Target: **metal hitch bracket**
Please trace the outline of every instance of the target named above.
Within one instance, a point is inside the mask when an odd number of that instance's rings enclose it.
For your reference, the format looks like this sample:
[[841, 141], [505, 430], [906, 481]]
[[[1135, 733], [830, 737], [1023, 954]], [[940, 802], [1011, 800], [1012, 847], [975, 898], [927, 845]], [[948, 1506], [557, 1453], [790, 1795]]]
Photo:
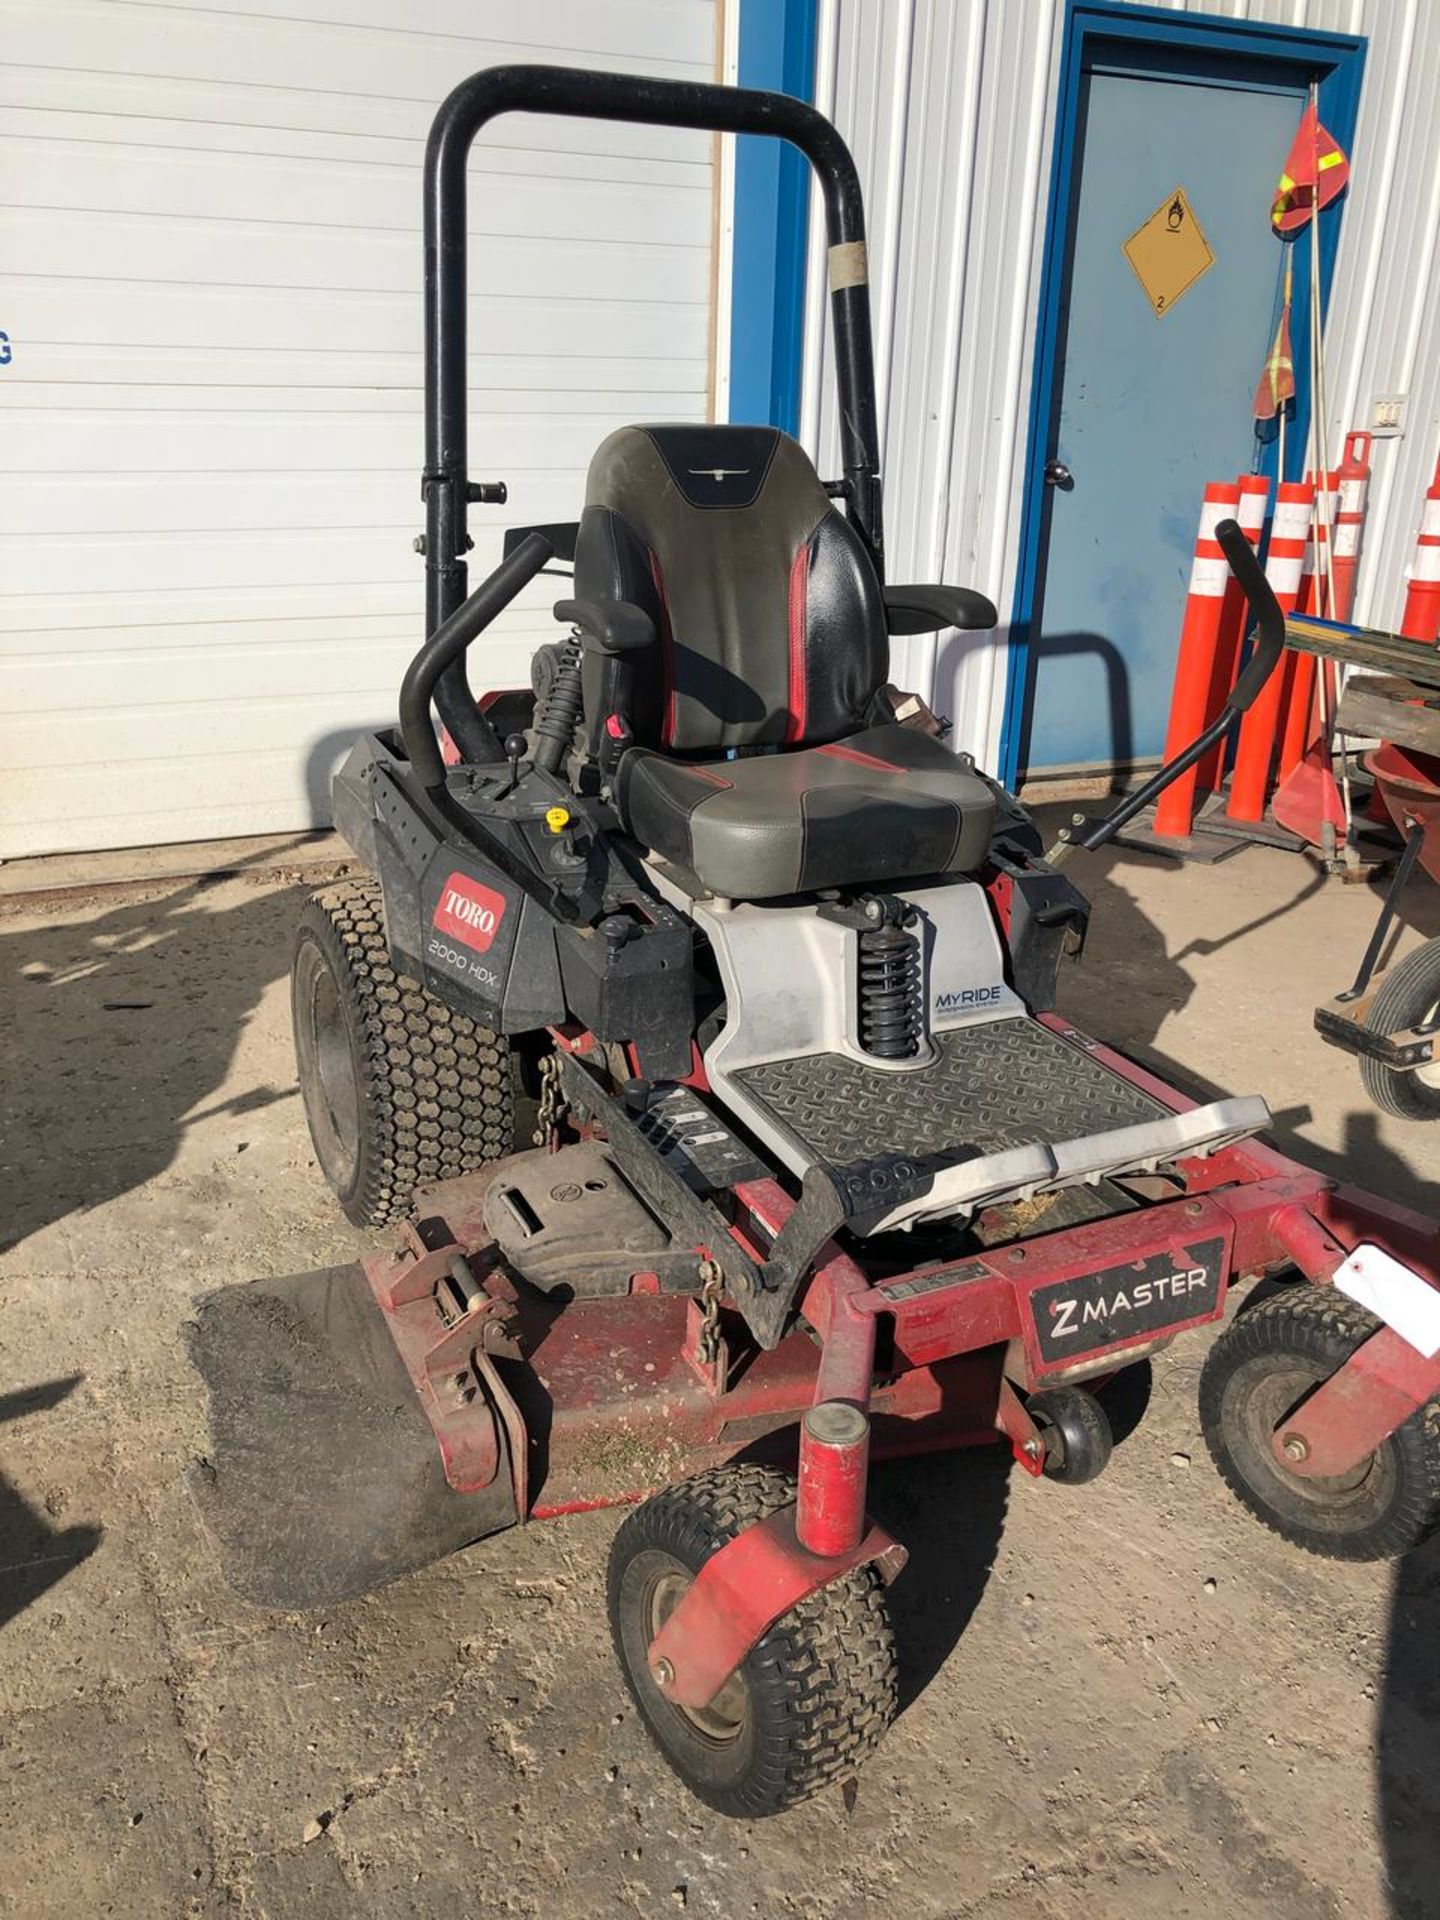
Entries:
[[1332, 1478], [1352, 1471], [1367, 1459], [1395, 1429], [1440, 1391], [1440, 1356], [1428, 1359], [1391, 1327], [1382, 1326], [1292, 1415], [1281, 1421], [1270, 1440], [1274, 1457], [1287, 1472], [1305, 1478]]
[[873, 1523], [853, 1549], [832, 1557], [807, 1552], [796, 1535], [796, 1509], [792, 1504], [738, 1534], [708, 1560], [648, 1648], [651, 1677], [666, 1700], [697, 1711], [709, 1704], [773, 1623], [808, 1596], [854, 1568], [872, 1562], [888, 1585], [906, 1564], [907, 1549]]

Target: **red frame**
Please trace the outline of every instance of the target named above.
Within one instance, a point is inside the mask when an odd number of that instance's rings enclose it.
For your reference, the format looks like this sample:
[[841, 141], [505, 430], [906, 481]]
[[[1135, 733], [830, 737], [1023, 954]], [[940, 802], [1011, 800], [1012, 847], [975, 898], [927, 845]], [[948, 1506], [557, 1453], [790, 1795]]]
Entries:
[[[473, 1489], [500, 1471], [499, 1429], [507, 1433], [518, 1515], [532, 1520], [632, 1500], [706, 1466], [760, 1454], [795, 1459], [796, 1424], [809, 1409], [837, 1401], [865, 1415], [864, 1431], [843, 1448], [799, 1447], [797, 1509], [738, 1536], [703, 1567], [651, 1650], [656, 1684], [678, 1703], [704, 1705], [777, 1616], [844, 1570], [872, 1560], [889, 1576], [904, 1553], [865, 1513], [868, 1459], [1005, 1439], [1028, 1474], [1043, 1472], [1043, 1445], [1016, 1389], [1112, 1370], [1223, 1314], [1230, 1281], [1296, 1266], [1310, 1283], [1325, 1285], [1358, 1241], [1374, 1241], [1440, 1287], [1440, 1227], [1423, 1216], [1329, 1181], [1253, 1139], [1175, 1167], [1182, 1186], [1175, 1199], [875, 1281], [833, 1241], [823, 1251], [800, 1297], [797, 1328], [771, 1352], [756, 1350], [736, 1312], [722, 1306], [718, 1349], [703, 1341], [704, 1316], [693, 1297], [660, 1293], [654, 1273], [636, 1273], [629, 1294], [554, 1305], [520, 1297], [489, 1256], [481, 1201], [494, 1167], [429, 1191], [399, 1253], [371, 1256], [365, 1270], [432, 1423], [451, 1484]], [[1194, 1242], [1222, 1240], [1226, 1259], [1214, 1306], [1149, 1334], [1086, 1351], [1081, 1366], [1045, 1359], [1036, 1336], [1031, 1296], [1046, 1285], [1162, 1254], [1181, 1261]], [[1302, 1419], [1308, 1460], [1324, 1463], [1371, 1449], [1440, 1387], [1440, 1362], [1423, 1362], [1384, 1328], [1276, 1436], [1279, 1449]], [[737, 1185], [732, 1236], [759, 1258], [795, 1204], [775, 1179]], [[1195, 1104], [1133, 1062], [1053, 1014], [1043, 1024], [1176, 1112]], [[445, 1319], [435, 1285], [460, 1259], [482, 1288], [470, 1312]], [[558, 1046], [587, 1054], [599, 1043], [576, 1028], [554, 1034]], [[544, 1455], [533, 1496], [526, 1482], [529, 1437]], [[875, 1373], [881, 1322], [887, 1333], [883, 1376]]]

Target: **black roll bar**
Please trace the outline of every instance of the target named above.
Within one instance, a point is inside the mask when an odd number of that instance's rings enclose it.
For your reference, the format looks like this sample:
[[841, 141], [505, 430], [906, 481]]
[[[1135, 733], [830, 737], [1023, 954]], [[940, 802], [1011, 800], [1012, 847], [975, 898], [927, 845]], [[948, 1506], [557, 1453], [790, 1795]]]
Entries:
[[[848, 513], [883, 580], [883, 539], [879, 460], [862, 195], [853, 159], [836, 129], [808, 103], [780, 93], [540, 65], [512, 65], [485, 69], [456, 86], [435, 115], [427, 144], [424, 183], [426, 446], [422, 491], [426, 506], [426, 633], [434, 633], [467, 599], [468, 504], [504, 496], [493, 483], [472, 483], [469, 479], [467, 417], [467, 164], [471, 144], [482, 127], [501, 113], [519, 111], [770, 136], [786, 140], [806, 154], [820, 184], [825, 209], [845, 497]], [[499, 744], [467, 694], [463, 657], [445, 671], [437, 691], [441, 712], [467, 759], [501, 759]]]
[[1044, 856], [1051, 866], [1059, 866], [1077, 851], [1095, 851], [1113, 839], [1132, 819], [1219, 743], [1250, 708], [1280, 663], [1286, 640], [1285, 617], [1253, 547], [1235, 519], [1219, 521], [1214, 533], [1255, 621], [1250, 655], [1217, 717], [1185, 748], [1097, 823], [1078, 812]]

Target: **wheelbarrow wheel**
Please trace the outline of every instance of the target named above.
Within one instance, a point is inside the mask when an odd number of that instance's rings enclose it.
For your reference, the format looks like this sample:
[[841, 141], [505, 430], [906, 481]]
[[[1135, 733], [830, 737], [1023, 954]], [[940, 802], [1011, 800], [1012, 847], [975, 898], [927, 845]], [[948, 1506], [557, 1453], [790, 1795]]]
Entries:
[[[1440, 937], [1421, 945], [1387, 975], [1370, 1008], [1364, 1025], [1373, 1032], [1391, 1033], [1425, 1024], [1440, 1016]], [[1406, 1071], [1397, 1071], [1376, 1060], [1361, 1055], [1360, 1071], [1366, 1095], [1383, 1110], [1405, 1119], [1440, 1119], [1440, 1062]]]
[[1265, 1524], [1295, 1544], [1326, 1557], [1359, 1561], [1389, 1558], [1406, 1552], [1434, 1529], [1440, 1517], [1440, 1398], [1417, 1410], [1353, 1471], [1332, 1477], [1307, 1477], [1289, 1471], [1270, 1451], [1273, 1431], [1380, 1326], [1378, 1318], [1335, 1290], [1296, 1283], [1245, 1311], [1215, 1342], [1201, 1372], [1199, 1402], [1202, 1429], [1215, 1465], [1233, 1493]]
[[615, 1539], [609, 1566], [609, 1613], [614, 1643], [627, 1685], [653, 1739], [675, 1772], [700, 1799], [724, 1814], [750, 1819], [780, 1812], [854, 1773], [880, 1740], [896, 1711], [896, 1656], [883, 1585], [872, 1566], [857, 1567], [799, 1603], [771, 1626], [714, 1700], [703, 1710], [684, 1709], [664, 1698], [649, 1671], [648, 1646], [707, 1560], [739, 1532], [794, 1502], [794, 1480], [772, 1468], [748, 1465], [704, 1472], [650, 1498], [626, 1519]]
[[379, 882], [361, 877], [324, 890], [307, 903], [297, 933], [291, 976], [293, 1025], [299, 1081], [316, 1158], [346, 1215], [357, 1226], [379, 1226], [408, 1213], [415, 1188], [463, 1174], [515, 1150], [515, 1099], [510, 1042], [443, 1004], [415, 982], [396, 973], [389, 960]]

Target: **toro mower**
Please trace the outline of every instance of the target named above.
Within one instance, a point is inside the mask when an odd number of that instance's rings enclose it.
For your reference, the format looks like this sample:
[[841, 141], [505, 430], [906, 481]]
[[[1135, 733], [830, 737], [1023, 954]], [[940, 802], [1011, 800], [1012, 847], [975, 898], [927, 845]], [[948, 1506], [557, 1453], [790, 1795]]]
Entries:
[[[191, 1345], [208, 1384], [213, 1446], [198, 1478], [208, 1518], [241, 1590], [282, 1608], [328, 1604], [503, 1528], [612, 1503], [635, 1503], [611, 1551], [608, 1613], [623, 1677], [664, 1757], [703, 1800], [732, 1815], [770, 1814], [847, 1775], [878, 1742], [896, 1706], [895, 1654], [884, 1594], [906, 1552], [866, 1511], [870, 1461], [998, 1439], [1027, 1475], [1084, 1483], [1104, 1469], [1113, 1438], [1097, 1385], [1223, 1312], [1237, 1279], [1277, 1282], [1213, 1345], [1201, 1386], [1203, 1424], [1222, 1474], [1257, 1515], [1302, 1546], [1357, 1559], [1403, 1551], [1440, 1511], [1440, 1316], [1435, 1223], [1310, 1173], [1258, 1139], [1270, 1116], [1256, 1095], [1196, 1103], [1056, 1012], [1057, 971], [1083, 947], [1088, 910], [1064, 863], [1100, 845], [1233, 725], [1278, 661], [1284, 626], [1261, 573], [1233, 522], [1218, 534], [1257, 619], [1248, 665], [1215, 726], [1102, 821], [1076, 820], [1048, 857], [1025, 809], [945, 741], [925, 701], [890, 684], [889, 636], [995, 624], [995, 608], [972, 589], [886, 581], [861, 194], [849, 151], [817, 111], [783, 95], [545, 67], [499, 67], [469, 78], [438, 111], [425, 167], [427, 637], [403, 677], [397, 726], [360, 738], [334, 780], [335, 821], [369, 874], [320, 893], [302, 917], [292, 979], [299, 1074], [317, 1157], [352, 1222], [402, 1222], [396, 1244], [350, 1267], [221, 1290], [199, 1303]], [[766, 425], [628, 425], [598, 447], [578, 523], [513, 532], [500, 566], [468, 592], [467, 507], [505, 494], [469, 476], [466, 406], [466, 159], [478, 129], [507, 110], [779, 136], [808, 156], [823, 196], [843, 461], [823, 482], [796, 441]], [[575, 578], [526, 691], [473, 690], [466, 655], [500, 611], [545, 568], [569, 561]]]

